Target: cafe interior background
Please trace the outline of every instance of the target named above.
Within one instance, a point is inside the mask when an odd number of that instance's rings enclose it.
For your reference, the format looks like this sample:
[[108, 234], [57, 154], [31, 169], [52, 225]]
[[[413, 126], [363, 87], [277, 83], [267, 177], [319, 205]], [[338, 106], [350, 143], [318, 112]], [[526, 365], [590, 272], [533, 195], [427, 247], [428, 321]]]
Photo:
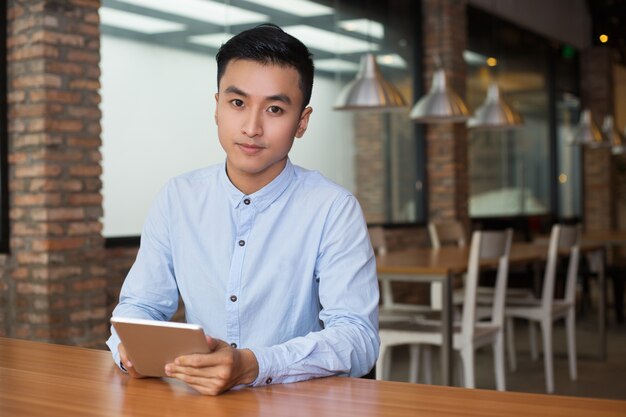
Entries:
[[[626, 132], [626, 2], [618, 0], [565, 1], [441, 0], [336, 1], [204, 0], [9, 0], [1, 18], [7, 22], [2, 54], [0, 102], [0, 336], [102, 348], [109, 332], [108, 321], [124, 278], [136, 254], [143, 220], [154, 196], [170, 176], [224, 160], [213, 120], [217, 49], [232, 34], [264, 22], [276, 23], [308, 45], [313, 53], [316, 69], [311, 122], [304, 138], [296, 140], [290, 157], [294, 163], [318, 171], [356, 194], [369, 225], [384, 225], [390, 249], [429, 244], [423, 226], [429, 221], [460, 219], [468, 229], [514, 227], [517, 239], [528, 240], [558, 222], [583, 222], [585, 230], [626, 229], [626, 153], [618, 141]], [[465, 122], [436, 123], [415, 119], [411, 109], [428, 91], [437, 69], [444, 69], [448, 88], [464, 100], [471, 114], [482, 105], [490, 85], [496, 83], [509, 105], [522, 116], [522, 123], [504, 128], [469, 128]], [[404, 98], [406, 106], [339, 110], [339, 94], [357, 77], [362, 59], [373, 53], [381, 76]], [[586, 109], [599, 130], [611, 116], [613, 144], [591, 146], [569, 143], [582, 126]], [[409, 300], [422, 296], [400, 287], [400, 296]]]

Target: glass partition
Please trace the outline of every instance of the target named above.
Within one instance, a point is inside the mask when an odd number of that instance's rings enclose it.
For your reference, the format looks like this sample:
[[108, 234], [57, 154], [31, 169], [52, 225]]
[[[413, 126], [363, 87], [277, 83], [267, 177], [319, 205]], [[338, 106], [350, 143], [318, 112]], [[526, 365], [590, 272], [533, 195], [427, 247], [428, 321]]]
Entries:
[[407, 101], [411, 100], [414, 39], [413, 2], [405, 1], [393, 6], [373, 2], [370, 9], [355, 1], [315, 2], [309, 1], [277, 2], [260, 0], [218, 1], [183, 0], [174, 2], [143, 0], [103, 0], [100, 12], [102, 36], [101, 40], [103, 153], [104, 237], [117, 237], [138, 235], [152, 199], [168, 178], [186, 171], [223, 161], [224, 153], [219, 145], [213, 119], [216, 85], [215, 52], [232, 34], [264, 22], [275, 23], [307, 44], [313, 53], [316, 71], [311, 105], [314, 109], [308, 131], [302, 139], [297, 139], [290, 156], [293, 162], [306, 168], [317, 170], [357, 195], [369, 222], [416, 221], [416, 145], [413, 128], [406, 112], [397, 115], [339, 112], [332, 109], [337, 94], [356, 74], [360, 57], [368, 51], [374, 52], [386, 78], [400, 87]]

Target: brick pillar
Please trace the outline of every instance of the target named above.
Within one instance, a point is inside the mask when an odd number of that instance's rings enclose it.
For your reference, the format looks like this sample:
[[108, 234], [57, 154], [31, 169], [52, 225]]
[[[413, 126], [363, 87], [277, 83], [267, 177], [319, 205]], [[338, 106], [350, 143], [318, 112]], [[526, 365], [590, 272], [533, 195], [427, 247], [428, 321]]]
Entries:
[[386, 214], [386, 180], [387, 174], [385, 157], [386, 153], [385, 146], [386, 134], [384, 130], [384, 120], [382, 114], [369, 112], [363, 113], [357, 111], [354, 115], [356, 172], [356, 179], [357, 187], [356, 196], [362, 207], [366, 221], [370, 223], [383, 223], [387, 221]]
[[[592, 149], [584, 147], [583, 196], [584, 224], [587, 231], [612, 229], [615, 225], [615, 215], [613, 205], [612, 157], [609, 149]], [[582, 105], [591, 110], [593, 119], [601, 126], [603, 116], [613, 113], [613, 77], [611, 52], [609, 48], [593, 47], [582, 52], [580, 61], [581, 65]]]
[[100, 134], [99, 87], [99, 0], [9, 0], [8, 23], [9, 158], [10, 228], [10, 276], [4, 276], [10, 291], [8, 310], [11, 322], [8, 328], [8, 336], [87, 346], [101, 345], [107, 333], [105, 269], [102, 264], [103, 244], [100, 219], [102, 215]]
[[[428, 201], [429, 220], [443, 220], [458, 219], [469, 225], [469, 215], [468, 200], [469, 196], [467, 131], [464, 124], [430, 124], [426, 126]], [[446, 72], [448, 85], [461, 97], [465, 97], [465, 86], [466, 68], [462, 54], [466, 46], [466, 0], [423, 0], [424, 74], [424, 86], [429, 90], [438, 56]]]

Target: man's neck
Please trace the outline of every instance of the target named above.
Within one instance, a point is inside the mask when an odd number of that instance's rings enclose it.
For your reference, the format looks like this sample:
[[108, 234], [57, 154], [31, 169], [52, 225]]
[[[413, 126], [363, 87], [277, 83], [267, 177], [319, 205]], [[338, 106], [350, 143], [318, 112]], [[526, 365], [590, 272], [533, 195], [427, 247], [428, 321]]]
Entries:
[[228, 167], [228, 161], [226, 165], [226, 172], [229, 179], [234, 186], [246, 195], [250, 195], [258, 191], [273, 181], [284, 169], [288, 160], [286, 158], [283, 163], [276, 164], [264, 172], [259, 174], [250, 174], [242, 172], [231, 172]]

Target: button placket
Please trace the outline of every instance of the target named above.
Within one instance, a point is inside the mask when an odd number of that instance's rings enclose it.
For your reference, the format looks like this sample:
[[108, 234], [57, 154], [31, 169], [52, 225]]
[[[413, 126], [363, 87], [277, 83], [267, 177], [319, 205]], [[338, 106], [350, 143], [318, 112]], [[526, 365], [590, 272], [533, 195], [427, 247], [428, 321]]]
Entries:
[[241, 306], [240, 293], [241, 289], [245, 255], [248, 244], [248, 238], [254, 222], [255, 210], [249, 197], [245, 197], [235, 209], [238, 213], [235, 231], [235, 243], [232, 255], [227, 292], [228, 298], [226, 309], [227, 314], [226, 339], [235, 348], [240, 345], [240, 312]]

